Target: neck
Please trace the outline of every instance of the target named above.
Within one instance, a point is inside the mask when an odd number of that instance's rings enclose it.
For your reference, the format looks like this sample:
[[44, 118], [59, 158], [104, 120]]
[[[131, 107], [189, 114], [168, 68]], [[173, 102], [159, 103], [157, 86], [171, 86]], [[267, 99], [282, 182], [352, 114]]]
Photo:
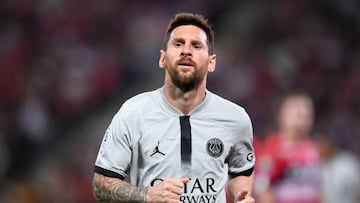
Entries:
[[194, 109], [199, 105], [201, 104], [205, 97], [205, 83], [200, 84], [200, 86], [195, 89], [185, 92], [184, 92], [172, 84], [166, 84], [165, 82], [165, 87], [164, 89], [165, 93], [165, 97], [168, 101], [171, 104], [176, 108], [186, 115], [187, 115]]
[[290, 143], [295, 143], [301, 140], [305, 137], [307, 136], [305, 132], [303, 131], [296, 130], [292, 129], [285, 129], [281, 131], [283, 132], [282, 133], [285, 139]]

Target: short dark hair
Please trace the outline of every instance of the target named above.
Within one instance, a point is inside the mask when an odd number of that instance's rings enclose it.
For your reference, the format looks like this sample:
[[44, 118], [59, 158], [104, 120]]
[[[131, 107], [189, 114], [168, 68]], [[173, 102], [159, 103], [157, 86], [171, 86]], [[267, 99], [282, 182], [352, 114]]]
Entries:
[[207, 19], [203, 16], [199, 14], [187, 13], [179, 13], [175, 15], [175, 16], [169, 23], [168, 27], [167, 28], [165, 37], [163, 41], [162, 48], [163, 50], [167, 50], [167, 44], [169, 40], [171, 32], [176, 28], [183, 25], [193, 25], [200, 28], [201, 29], [206, 33], [207, 39], [207, 44], [209, 48], [209, 54], [213, 54], [214, 50], [214, 32], [212, 28]]

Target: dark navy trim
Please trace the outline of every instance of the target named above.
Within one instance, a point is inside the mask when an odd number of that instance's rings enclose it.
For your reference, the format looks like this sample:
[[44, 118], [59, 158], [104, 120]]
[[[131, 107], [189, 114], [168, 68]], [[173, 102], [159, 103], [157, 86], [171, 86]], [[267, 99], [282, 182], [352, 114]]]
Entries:
[[190, 120], [190, 116], [180, 116], [181, 139], [181, 162], [183, 175], [185, 175], [191, 177], [191, 166], [192, 146], [191, 129]]
[[191, 156], [192, 152], [191, 141], [191, 128], [189, 118], [191, 117], [187, 116], [181, 116], [180, 118], [181, 136], [181, 157], [182, 163], [184, 163], [190, 165], [191, 165]]
[[94, 172], [98, 173], [107, 177], [118, 178], [122, 180], [123, 180], [126, 178], [121, 175], [115, 172], [102, 168], [98, 166], [95, 166], [94, 168]]
[[239, 173], [230, 173], [228, 174], [232, 177], [241, 176], [247, 176], [247, 177], [251, 176], [254, 170], [254, 167], [253, 167], [249, 169], [241, 172]]

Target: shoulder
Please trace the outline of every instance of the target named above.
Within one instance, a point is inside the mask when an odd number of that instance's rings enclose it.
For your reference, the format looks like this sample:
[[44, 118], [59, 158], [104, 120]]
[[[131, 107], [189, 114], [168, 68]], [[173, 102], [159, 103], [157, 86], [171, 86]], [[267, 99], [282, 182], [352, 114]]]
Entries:
[[223, 115], [229, 118], [236, 119], [250, 119], [248, 114], [244, 107], [216, 94], [209, 91], [208, 90], [208, 94], [209, 94], [211, 98], [210, 103], [210, 108], [215, 109], [217, 109], [217, 113], [221, 115]]
[[156, 103], [156, 99], [158, 94], [160, 94], [158, 90], [152, 90], [154, 91], [143, 92], [131, 97], [124, 102], [121, 106], [117, 113], [117, 115], [121, 114], [123, 116], [133, 116], [139, 114], [141, 114], [142, 111], [143, 113], [145, 109], [153, 108]]
[[337, 165], [342, 166], [349, 170], [354, 169], [356, 169], [357, 173], [360, 174], [359, 170], [360, 168], [360, 162], [358, 158], [353, 154], [349, 152], [345, 151], [339, 151], [334, 155], [334, 159], [336, 163], [337, 161]]
[[135, 106], [137, 109], [139, 106], [139, 105], [154, 101], [154, 99], [158, 93], [158, 90], [152, 90], [154, 91], [143, 92], [136, 95], [128, 99], [124, 102], [122, 106], [125, 107], [130, 108]]

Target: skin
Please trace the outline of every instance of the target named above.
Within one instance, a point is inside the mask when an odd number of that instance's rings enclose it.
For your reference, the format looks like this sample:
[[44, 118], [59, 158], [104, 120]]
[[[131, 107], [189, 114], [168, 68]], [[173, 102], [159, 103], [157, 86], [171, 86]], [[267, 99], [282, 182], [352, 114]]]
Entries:
[[287, 141], [291, 143], [295, 143], [299, 140], [308, 135], [312, 127], [314, 121], [314, 117], [313, 106], [312, 102], [309, 98], [302, 95], [294, 95], [285, 99], [281, 107], [279, 115], [279, 119], [278, 121], [281, 133]]
[[167, 179], [159, 184], [152, 187], [140, 187], [134, 186], [123, 180], [116, 178], [107, 177], [100, 174], [95, 173], [93, 181], [94, 195], [99, 202], [118, 203], [141, 203], [145, 202], [152, 203], [179, 203], [180, 196], [183, 190], [184, 185], [190, 180], [188, 178], [180, 179]]
[[[205, 97], [207, 73], [215, 71], [216, 59], [216, 54], [209, 54], [209, 48], [207, 44], [207, 37], [204, 31], [196, 26], [188, 25], [184, 25], [178, 27], [173, 30], [168, 41], [166, 50], [160, 50], [159, 67], [165, 69], [164, 89], [165, 87], [165, 96], [169, 103], [187, 115], [203, 101]], [[188, 178], [178, 179], [166, 179], [159, 184], [151, 187], [142, 188], [134, 186], [120, 179], [107, 177], [95, 173], [93, 184], [95, 197], [101, 202], [138, 202], [161, 203], [179, 203], [184, 186], [189, 180]], [[255, 202], [251, 196], [251, 190], [253, 182], [253, 175], [249, 177], [242, 176], [231, 178], [229, 188], [231, 193], [236, 195], [239, 203], [251, 203]]]
[[[187, 114], [201, 103], [205, 97], [206, 83], [207, 73], [215, 71], [216, 59], [216, 54], [209, 55], [208, 51], [208, 47], [206, 42], [207, 38], [205, 32], [196, 26], [188, 25], [176, 27], [170, 36], [167, 49], [166, 51], [162, 50], [160, 52], [161, 54], [159, 62], [159, 66], [165, 69], [165, 97], [174, 106], [185, 114]], [[186, 85], [186, 81], [196, 78], [198, 78], [196, 84], [192, 89], [185, 91], [173, 82], [175, 73], [177, 73], [179, 80], [183, 81]]]
[[234, 177], [229, 179], [229, 191], [235, 203], [255, 203], [255, 199], [252, 197], [251, 197], [254, 179], [254, 172], [252, 175], [248, 177], [246, 176], [240, 176]]

